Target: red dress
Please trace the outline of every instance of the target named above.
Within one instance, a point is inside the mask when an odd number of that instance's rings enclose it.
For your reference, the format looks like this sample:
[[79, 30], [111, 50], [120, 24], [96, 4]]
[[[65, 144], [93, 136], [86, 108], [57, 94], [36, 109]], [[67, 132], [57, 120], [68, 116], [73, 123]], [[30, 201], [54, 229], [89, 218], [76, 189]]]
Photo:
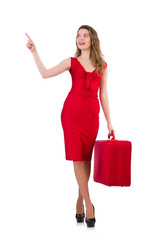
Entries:
[[[65, 150], [65, 154], [66, 160], [79, 161], [91, 161], [92, 153], [94, 145], [97, 135], [99, 127], [99, 117], [100, 107], [97, 92], [98, 92], [101, 76], [99, 73], [97, 75], [96, 69], [91, 72], [87, 72], [81, 64], [77, 58], [71, 57], [71, 66], [69, 70], [72, 78], [72, 87], [65, 100], [63, 106], [61, 113], [61, 122], [64, 134]], [[107, 63], [105, 61], [105, 68], [107, 67]]]

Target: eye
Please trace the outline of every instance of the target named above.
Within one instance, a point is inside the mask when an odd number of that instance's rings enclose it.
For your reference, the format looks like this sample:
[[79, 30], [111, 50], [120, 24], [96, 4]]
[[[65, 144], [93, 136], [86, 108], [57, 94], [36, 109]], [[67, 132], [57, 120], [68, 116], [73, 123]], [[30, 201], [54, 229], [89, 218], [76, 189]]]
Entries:
[[[88, 37], [88, 35], [86, 34], [83, 36]], [[76, 38], [79, 37], [79, 33], [76, 37]]]

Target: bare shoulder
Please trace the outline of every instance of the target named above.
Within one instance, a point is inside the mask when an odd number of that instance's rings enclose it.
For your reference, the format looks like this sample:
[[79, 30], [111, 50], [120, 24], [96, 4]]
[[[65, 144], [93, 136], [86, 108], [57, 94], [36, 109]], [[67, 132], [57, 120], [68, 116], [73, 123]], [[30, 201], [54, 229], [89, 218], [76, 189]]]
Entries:
[[67, 62], [68, 68], [67, 70], [69, 70], [71, 66], [71, 57], [69, 57], [64, 60]]
[[66, 58], [59, 63], [64, 67], [65, 67], [65, 70], [69, 70], [71, 66], [71, 57], [67, 57], [69, 58]]
[[71, 66], [71, 57], [67, 57], [69, 58], [65, 58], [62, 62], [66, 67], [66, 70], [69, 70]]
[[71, 57], [67, 57], [69, 58], [66, 58], [60, 62], [55, 66], [53, 66], [53, 67], [46, 70], [45, 78], [53, 77], [58, 75], [64, 72], [65, 71], [70, 69], [71, 65]]
[[106, 68], [104, 70], [103, 75], [101, 79], [101, 84], [102, 84], [107, 81], [108, 71], [108, 67], [106, 65]]

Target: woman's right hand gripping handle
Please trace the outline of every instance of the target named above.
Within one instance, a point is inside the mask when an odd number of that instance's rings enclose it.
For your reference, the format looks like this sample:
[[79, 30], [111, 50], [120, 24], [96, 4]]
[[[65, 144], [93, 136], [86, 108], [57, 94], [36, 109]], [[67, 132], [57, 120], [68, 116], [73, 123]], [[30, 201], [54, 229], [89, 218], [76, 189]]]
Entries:
[[27, 33], [25, 33], [28, 38], [27, 43], [26, 45], [28, 49], [32, 52], [36, 49], [34, 42], [32, 40]]

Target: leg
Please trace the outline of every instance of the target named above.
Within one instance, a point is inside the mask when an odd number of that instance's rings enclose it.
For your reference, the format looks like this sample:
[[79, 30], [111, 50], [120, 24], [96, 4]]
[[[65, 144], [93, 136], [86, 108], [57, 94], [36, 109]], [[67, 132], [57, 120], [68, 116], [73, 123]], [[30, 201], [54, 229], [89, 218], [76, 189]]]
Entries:
[[86, 207], [87, 208], [86, 215], [87, 218], [92, 218], [94, 217], [93, 212], [93, 207], [90, 199], [88, 187], [88, 181], [90, 173], [90, 168], [87, 168], [87, 172], [85, 166], [85, 161], [73, 161], [75, 174], [79, 187], [80, 192], [85, 201]]
[[[80, 187], [78, 190], [78, 197], [76, 205], [76, 212], [80, 214], [84, 213], [83, 212], [83, 197], [80, 191]], [[91, 161], [84, 161], [85, 173], [86, 171], [87, 179], [87, 183], [89, 180], [91, 168]]]

